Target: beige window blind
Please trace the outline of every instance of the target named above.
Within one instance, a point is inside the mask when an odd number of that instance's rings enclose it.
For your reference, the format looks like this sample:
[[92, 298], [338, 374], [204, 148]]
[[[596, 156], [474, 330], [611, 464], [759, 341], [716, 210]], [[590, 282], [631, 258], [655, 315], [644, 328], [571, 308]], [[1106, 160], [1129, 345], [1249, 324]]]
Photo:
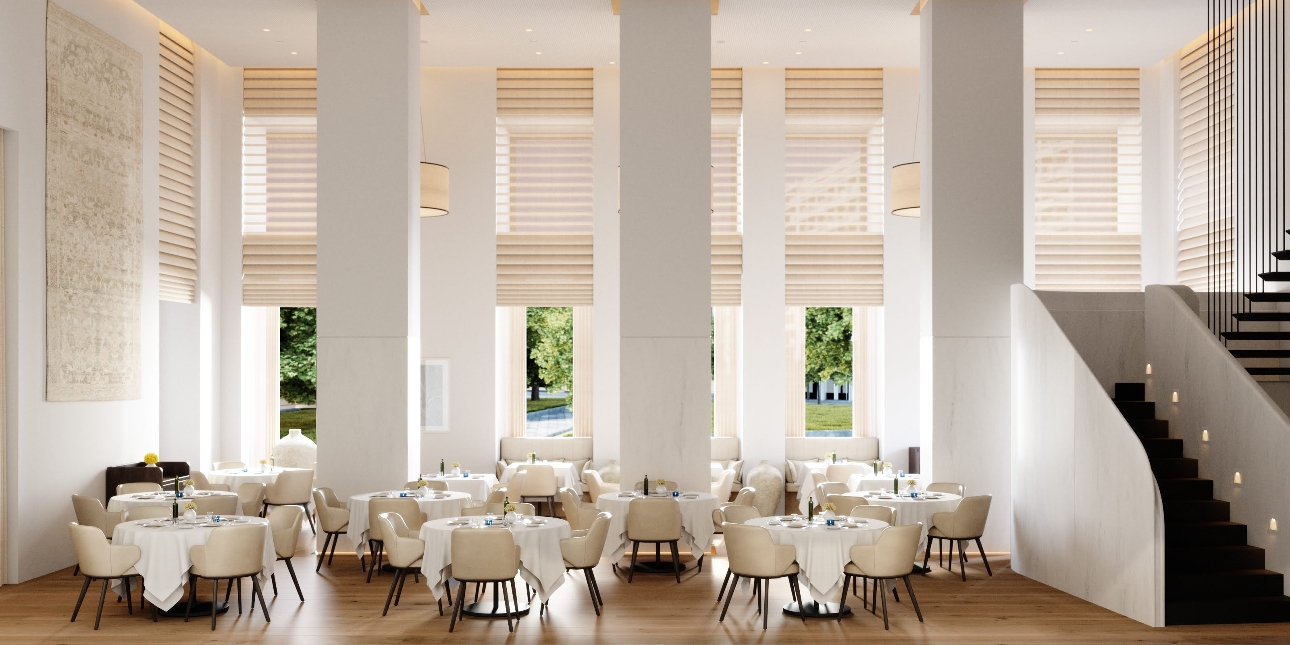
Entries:
[[306, 68], [246, 68], [244, 72], [243, 163], [243, 304], [249, 306], [316, 306], [317, 114], [316, 110], [317, 90], [316, 69]]
[[791, 306], [880, 306], [882, 302], [884, 177], [881, 69], [787, 69], [786, 74], [786, 305]]
[[1037, 289], [1080, 291], [1135, 291], [1141, 289], [1141, 242], [1142, 148], [1138, 69], [1037, 69], [1035, 73], [1035, 265]]
[[159, 35], [159, 294], [161, 300], [185, 303], [194, 303], [198, 273], [195, 138], [195, 69], [193, 44], [189, 39], [163, 23]]
[[[1232, 101], [1230, 42], [1224, 32], [1219, 48], [1215, 49], [1215, 69], [1220, 72], [1211, 78], [1208, 73], [1209, 48], [1206, 38], [1181, 52], [1178, 70], [1176, 125], [1177, 177], [1177, 235], [1176, 266], [1178, 283], [1200, 291], [1220, 290], [1231, 283], [1232, 265], [1231, 251], [1233, 223], [1230, 217], [1211, 223], [1209, 219], [1210, 206], [1209, 185], [1215, 179], [1209, 175], [1210, 159], [1232, 148], [1231, 120], [1217, 120], [1211, 131], [1208, 116], [1211, 105], [1227, 105], [1221, 114], [1230, 114]], [[1231, 177], [1225, 176], [1216, 188], [1221, 194]], [[1212, 286], [1208, 258], [1212, 254], [1215, 260]]]
[[712, 305], [718, 307], [732, 307], [741, 305], [742, 255], [742, 68], [712, 70], [711, 82], [712, 202], [711, 291]]
[[592, 304], [593, 210], [592, 136], [593, 132], [593, 78], [591, 69], [497, 69], [496, 166], [497, 306], [583, 306]]

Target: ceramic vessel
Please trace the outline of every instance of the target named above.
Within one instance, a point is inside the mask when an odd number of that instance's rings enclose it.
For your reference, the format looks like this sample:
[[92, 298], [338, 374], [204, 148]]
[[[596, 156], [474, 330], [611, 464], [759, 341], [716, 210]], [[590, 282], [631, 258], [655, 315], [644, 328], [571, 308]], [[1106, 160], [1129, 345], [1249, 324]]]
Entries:
[[450, 473], [454, 476], [460, 476], [461, 474], [461, 469], [458, 467], [454, 467]]
[[314, 469], [316, 463], [317, 449], [315, 442], [303, 435], [299, 429], [290, 429], [288, 435], [277, 442], [272, 451], [274, 466], [280, 467]]
[[195, 492], [196, 492], [194, 486], [190, 484], [185, 486], [182, 492], [183, 492], [184, 497], [190, 497], [194, 496]]
[[620, 483], [620, 469], [617, 460], [610, 460], [607, 464], [596, 471], [600, 473], [602, 481], [607, 484], [615, 484]]
[[195, 520], [197, 515], [195, 510], [189, 509], [184, 511], [183, 516], [185, 520], [191, 521]]
[[784, 477], [782, 472], [773, 466], [766, 460], [762, 460], [760, 464], [752, 469], [745, 478], [747, 485], [753, 487], [756, 491], [753, 497], [752, 504], [763, 517], [775, 514], [779, 506], [784, 490]]

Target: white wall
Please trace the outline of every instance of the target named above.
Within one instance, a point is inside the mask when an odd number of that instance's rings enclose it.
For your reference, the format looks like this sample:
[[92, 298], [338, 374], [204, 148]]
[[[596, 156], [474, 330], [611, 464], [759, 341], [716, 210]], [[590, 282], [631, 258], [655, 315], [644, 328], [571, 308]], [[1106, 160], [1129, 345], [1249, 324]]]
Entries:
[[161, 376], [159, 387], [159, 453], [167, 460], [186, 460], [193, 469], [201, 469], [201, 417], [200, 360], [201, 356], [200, 327], [200, 305], [164, 301], [159, 303], [159, 369]]
[[494, 405], [496, 281], [495, 276], [495, 101], [496, 73], [494, 68], [421, 68], [422, 121], [427, 161], [445, 164], [450, 168], [450, 214], [421, 220], [421, 317], [422, 357], [451, 359], [449, 433], [421, 435], [421, 471], [437, 471], [439, 460], [456, 461], [471, 471], [492, 472], [498, 449]]
[[619, 380], [620, 334], [619, 171], [619, 102], [620, 98], [619, 71], [615, 66], [594, 68], [593, 87], [594, 130], [593, 135], [593, 223], [594, 241], [593, 272], [594, 307], [593, 324], [593, 370], [596, 382], [593, 416], [593, 460], [597, 468], [619, 458], [620, 394]]
[[1176, 58], [1171, 56], [1153, 66], [1140, 69], [1140, 90], [1143, 145], [1142, 168], [1142, 229], [1141, 242], [1142, 264], [1142, 285], [1157, 284], [1174, 284], [1176, 280], [1176, 174], [1175, 151]]
[[1145, 380], [1146, 348], [1145, 333], [1145, 297], [1143, 292], [1078, 292], [1035, 291], [1038, 297], [1107, 393], [1113, 395], [1115, 382], [1140, 383]]

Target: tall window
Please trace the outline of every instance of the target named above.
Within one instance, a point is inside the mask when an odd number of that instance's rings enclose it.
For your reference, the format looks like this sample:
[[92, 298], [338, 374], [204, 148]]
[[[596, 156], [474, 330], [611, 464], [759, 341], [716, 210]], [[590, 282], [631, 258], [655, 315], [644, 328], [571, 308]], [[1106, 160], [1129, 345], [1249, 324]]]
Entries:
[[526, 413], [525, 436], [544, 437], [573, 435], [573, 413], [572, 406], [574, 365], [573, 360], [573, 309], [569, 307], [526, 308]]
[[1036, 289], [1083, 291], [1135, 291], [1141, 289], [1141, 251], [1142, 143], [1139, 95], [1139, 73], [1137, 69], [1037, 69], [1035, 73], [1035, 237]]
[[740, 336], [738, 321], [741, 302], [742, 252], [743, 161], [742, 156], [742, 69], [713, 69], [711, 79], [711, 162], [712, 166], [711, 277], [711, 296], [713, 308], [712, 387], [712, 429], [715, 436], [738, 437]]
[[[1209, 41], [1203, 38], [1181, 52], [1178, 69], [1176, 118], [1177, 196], [1176, 206], [1177, 232], [1176, 266], [1178, 283], [1202, 291], [1218, 291], [1231, 284], [1232, 266], [1231, 249], [1233, 221], [1227, 216], [1221, 221], [1209, 222], [1212, 201], [1209, 197], [1211, 187], [1217, 192], [1224, 193], [1230, 177], [1210, 177], [1210, 160], [1232, 146], [1232, 123], [1230, 119], [1216, 120], [1215, 128], [1210, 128], [1209, 119], [1211, 106], [1232, 106], [1231, 74], [1208, 75]], [[1220, 47], [1215, 54], [1226, 57], [1231, 55], [1229, 34], [1223, 33]], [[1216, 260], [1211, 267], [1210, 256]]]
[[853, 349], [853, 309], [848, 307], [808, 307], [805, 311], [805, 436], [853, 436]]
[[162, 23], [159, 47], [159, 292], [161, 300], [185, 303], [194, 303], [198, 271], [197, 238], [196, 117], [194, 48], [191, 40]]

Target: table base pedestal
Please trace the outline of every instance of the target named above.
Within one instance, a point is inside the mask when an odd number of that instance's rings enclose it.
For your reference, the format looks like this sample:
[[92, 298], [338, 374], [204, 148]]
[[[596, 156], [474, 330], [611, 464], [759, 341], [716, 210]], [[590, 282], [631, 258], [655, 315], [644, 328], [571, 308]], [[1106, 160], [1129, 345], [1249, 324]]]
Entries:
[[804, 610], [795, 602], [784, 605], [783, 610], [784, 614], [795, 616], [804, 616], [808, 618], [836, 618], [852, 613], [850, 606], [836, 603], [828, 603], [806, 602]]
[[[487, 601], [465, 604], [462, 609], [465, 615], [481, 618], [506, 618], [506, 604], [500, 599], [496, 601]], [[517, 603], [512, 602], [511, 607], [512, 615], [523, 616], [529, 614], [530, 606], [527, 601], [521, 600]]]
[[[229, 604], [224, 602], [213, 603], [208, 601], [194, 601], [191, 612], [188, 614], [190, 618], [210, 616], [213, 608], [216, 613], [224, 613], [229, 610]], [[170, 618], [184, 618], [187, 607], [187, 602], [182, 600], [168, 610], [158, 610], [158, 615]]]

